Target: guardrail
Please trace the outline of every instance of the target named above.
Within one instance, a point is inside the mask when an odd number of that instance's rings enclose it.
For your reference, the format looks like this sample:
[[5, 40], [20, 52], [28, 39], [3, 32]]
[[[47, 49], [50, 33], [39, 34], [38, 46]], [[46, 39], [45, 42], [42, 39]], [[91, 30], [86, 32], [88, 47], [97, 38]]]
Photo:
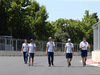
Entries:
[[[23, 54], [19, 51], [0, 51], [0, 56], [22, 56]], [[45, 56], [46, 54], [46, 52], [38, 51], [36, 53], [35, 51], [35, 56]], [[59, 52], [58, 50], [55, 54], [55, 56], [64, 56], [64, 52]], [[80, 56], [81, 53], [79, 52], [74, 52], [74, 56]], [[89, 57], [91, 54], [91, 52], [88, 52]]]

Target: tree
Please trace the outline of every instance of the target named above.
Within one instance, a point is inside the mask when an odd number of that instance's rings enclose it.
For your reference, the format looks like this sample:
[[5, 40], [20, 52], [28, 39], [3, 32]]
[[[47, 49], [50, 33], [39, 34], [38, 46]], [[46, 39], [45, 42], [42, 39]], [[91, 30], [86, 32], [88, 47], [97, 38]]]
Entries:
[[82, 24], [83, 30], [85, 34], [85, 36], [91, 45], [92, 43], [93, 45], [93, 28], [92, 27], [97, 21], [94, 15], [95, 14], [89, 14], [89, 11], [87, 9], [85, 12], [84, 18], [82, 20]]
[[[25, 10], [26, 12], [25, 6], [26, 6], [30, 5], [27, 3], [28, 1], [25, 2], [25, 0], [15, 0], [11, 2], [11, 8], [8, 9], [9, 16], [8, 23], [9, 27], [10, 35], [14, 36], [16, 38], [26, 38], [24, 37], [28, 38], [32, 35], [30, 33], [26, 33], [32, 31], [28, 29], [30, 29], [29, 25], [26, 24], [29, 24], [25, 22], [27, 22], [27, 19], [25, 19], [26, 15], [26, 14]], [[24, 9], [23, 7], [24, 5]]]
[[92, 15], [93, 19], [94, 17], [98, 23], [99, 21], [99, 19], [97, 13], [93, 13]]
[[26, 11], [25, 7], [27, 7], [29, 5], [30, 1], [28, 0], [1, 0], [0, 3], [1, 7], [0, 5], [0, 10], [3, 10], [1, 11], [0, 12], [0, 17], [1, 25], [0, 23], [1, 28], [0, 26], [1, 30], [0, 35], [10, 35], [16, 38], [23, 38], [27, 36], [28, 37], [25, 32], [26, 29], [28, 29], [28, 33], [30, 28], [28, 25], [24, 25], [27, 24], [26, 21], [25, 17]]
[[62, 31], [62, 29], [60, 29], [56, 32], [55, 37], [55, 41], [60, 42], [66, 42], [66, 40], [67, 40], [69, 36], [67, 32]]
[[0, 0], [0, 35], [8, 35], [9, 33], [8, 32], [7, 19], [7, 13], [5, 9], [6, 5], [4, 1], [5, 0]]
[[91, 44], [93, 44], [93, 32], [92, 25], [96, 23], [97, 21], [97, 19], [96, 19], [94, 14], [89, 14], [89, 12], [87, 9], [85, 12], [84, 18], [83, 16], [82, 21], [70, 19], [69, 20], [67, 19], [61, 19], [55, 20], [57, 21], [52, 23], [54, 24], [56, 28], [55, 41], [64, 42], [66, 42], [66, 39], [71, 38], [73, 43], [77, 43], [81, 42], [83, 37], [86, 37], [88, 42]]
[[[47, 39], [49, 35], [46, 34], [52, 34], [51, 31], [47, 31], [51, 28], [52, 28], [52, 25], [48, 22], [46, 21], [48, 17], [48, 14], [46, 10], [45, 6], [42, 5], [40, 8], [39, 4], [40, 3], [38, 3], [34, 0], [33, 1], [31, 4], [31, 6], [30, 4], [28, 8], [27, 8], [29, 15], [26, 17], [30, 18], [30, 23], [31, 21], [30, 25], [32, 29], [33, 34], [34, 32], [35, 38], [33, 39], [42, 40], [47, 40]], [[51, 33], [48, 33], [49, 32]]]
[[15, 38], [24, 38], [28, 39], [33, 38], [35, 40], [48, 40], [46, 39], [50, 36], [54, 38], [54, 41], [62, 42], [66, 42], [66, 39], [71, 38], [73, 43], [78, 43], [83, 39], [81, 38], [86, 37], [90, 44], [91, 43], [92, 45], [93, 36], [93, 32], [92, 25], [99, 21], [97, 14], [98, 13], [89, 14], [89, 11], [87, 10], [85, 11], [85, 15], [83, 16], [82, 21], [78, 20], [68, 19], [63, 19], [61, 18], [55, 21], [56, 22], [51, 22], [47, 21], [48, 17], [49, 17], [45, 6], [42, 5], [41, 7], [39, 4], [36, 0], [0, 0], [0, 35], [10, 35], [14, 37]]

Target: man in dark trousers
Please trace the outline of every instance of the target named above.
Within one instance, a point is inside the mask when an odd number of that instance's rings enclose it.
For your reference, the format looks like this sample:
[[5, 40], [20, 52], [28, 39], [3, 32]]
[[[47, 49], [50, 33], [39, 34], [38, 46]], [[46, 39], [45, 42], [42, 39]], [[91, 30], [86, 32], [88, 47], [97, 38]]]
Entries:
[[21, 51], [23, 54], [25, 65], [27, 62], [28, 61], [24, 59], [28, 59], [27, 53], [28, 49], [28, 46], [27, 39], [25, 39], [23, 44], [22, 45]]
[[46, 46], [46, 56], [48, 53], [48, 58], [49, 68], [51, 65], [51, 63], [53, 67], [54, 65], [53, 61], [54, 59], [55, 47], [55, 43], [53, 42], [51, 37], [47, 38], [49, 39], [49, 41]]

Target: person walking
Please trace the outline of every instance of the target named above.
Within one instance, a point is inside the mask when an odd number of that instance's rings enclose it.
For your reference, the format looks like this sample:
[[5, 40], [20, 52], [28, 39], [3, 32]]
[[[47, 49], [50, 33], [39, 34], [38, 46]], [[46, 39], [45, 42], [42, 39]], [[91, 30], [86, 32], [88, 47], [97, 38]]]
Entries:
[[72, 57], [74, 53], [74, 47], [72, 42], [71, 44], [71, 39], [68, 39], [68, 43], [65, 44], [65, 50], [64, 54], [66, 55], [67, 63], [68, 63], [68, 67], [72, 66], [71, 65]]
[[30, 66], [31, 59], [32, 57], [32, 65], [33, 67], [34, 59], [34, 53], [36, 50], [36, 46], [32, 38], [29, 45], [28, 43], [28, 48], [29, 60], [29, 65], [27, 66]]
[[49, 42], [47, 42], [46, 49], [46, 56], [48, 53], [48, 63], [50, 68], [51, 64], [52, 64], [53, 67], [54, 65], [53, 61], [54, 63], [54, 58], [55, 48], [55, 43], [53, 42], [51, 37], [47, 38], [49, 39]]
[[27, 50], [28, 52], [28, 46], [27, 39], [25, 39], [23, 44], [22, 45], [21, 51], [23, 54], [23, 56], [25, 64], [27, 63], [28, 57]]
[[90, 47], [90, 46], [88, 42], [87, 42], [85, 37], [83, 37], [83, 40], [80, 44], [81, 51], [81, 55], [82, 59], [83, 67], [86, 66], [87, 56], [88, 50], [87, 52], [87, 47], [91, 48]]

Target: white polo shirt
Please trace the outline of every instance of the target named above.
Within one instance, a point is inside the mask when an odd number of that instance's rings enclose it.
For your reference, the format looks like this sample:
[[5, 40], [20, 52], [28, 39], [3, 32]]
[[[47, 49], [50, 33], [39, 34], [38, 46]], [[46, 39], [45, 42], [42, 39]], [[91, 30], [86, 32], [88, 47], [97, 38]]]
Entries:
[[31, 44], [32, 43], [28, 44], [29, 49], [29, 53], [34, 53], [34, 47], [36, 47], [35, 43]]
[[22, 44], [23, 50], [23, 52], [27, 52], [28, 50], [28, 43], [24, 43]]
[[80, 44], [81, 47], [85, 47], [83, 48], [81, 49], [83, 50], [87, 50], [88, 44], [89, 46], [88, 42], [83, 42], [83, 40]]
[[66, 52], [67, 53], [72, 53], [72, 48], [74, 47], [73, 44], [74, 43], [67, 43], [65, 44]]
[[46, 46], [47, 48], [48, 46], [48, 52], [54, 52], [54, 48], [55, 44], [52, 40], [52, 42], [48, 42]]

